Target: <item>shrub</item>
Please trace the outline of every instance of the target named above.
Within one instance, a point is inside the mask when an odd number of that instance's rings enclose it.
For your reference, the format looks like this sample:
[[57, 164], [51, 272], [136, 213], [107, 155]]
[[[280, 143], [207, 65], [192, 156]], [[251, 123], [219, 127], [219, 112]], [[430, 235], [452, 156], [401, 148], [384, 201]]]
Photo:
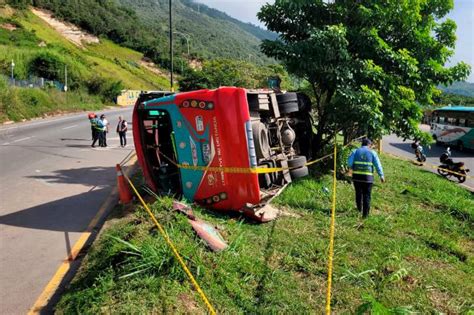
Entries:
[[61, 74], [64, 68], [65, 64], [62, 58], [58, 55], [50, 51], [39, 52], [29, 63], [28, 66], [29, 73], [31, 74], [51, 80], [61, 80]]
[[94, 76], [89, 79], [86, 83], [87, 88], [89, 93], [96, 95], [100, 95], [104, 101], [112, 101], [119, 95], [124, 88], [122, 81], [117, 80], [106, 79], [98, 76]]

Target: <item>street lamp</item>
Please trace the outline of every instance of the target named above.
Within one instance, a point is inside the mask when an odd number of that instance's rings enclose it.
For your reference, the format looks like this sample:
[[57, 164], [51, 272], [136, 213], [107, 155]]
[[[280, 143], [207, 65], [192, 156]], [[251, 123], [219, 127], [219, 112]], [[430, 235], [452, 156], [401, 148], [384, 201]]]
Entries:
[[190, 54], [190, 50], [189, 39], [190, 35], [189, 34], [181, 33], [183, 32], [174, 31], [175, 35], [176, 34], [182, 35], [186, 40], [187, 44], [187, 53], [189, 57]]
[[11, 67], [11, 79], [13, 85], [14, 83], [14, 70], [15, 64], [13, 59], [12, 58]]
[[171, 92], [174, 92], [173, 83], [173, 40], [172, 21], [172, 0], [169, 0], [169, 30], [170, 46], [169, 50], [170, 50], [170, 88]]

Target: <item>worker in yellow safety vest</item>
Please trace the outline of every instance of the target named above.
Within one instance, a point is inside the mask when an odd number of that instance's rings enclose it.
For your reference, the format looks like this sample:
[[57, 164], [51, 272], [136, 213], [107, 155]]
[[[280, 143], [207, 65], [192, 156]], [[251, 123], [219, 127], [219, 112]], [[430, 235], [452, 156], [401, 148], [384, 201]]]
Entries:
[[358, 209], [362, 214], [363, 218], [365, 218], [369, 215], [371, 198], [371, 193], [374, 180], [374, 169], [376, 170], [383, 184], [385, 181], [383, 170], [377, 153], [371, 149], [372, 142], [365, 137], [362, 141], [362, 146], [355, 150], [353, 150], [348, 160], [348, 165], [352, 170], [352, 177], [355, 189], [356, 203]]

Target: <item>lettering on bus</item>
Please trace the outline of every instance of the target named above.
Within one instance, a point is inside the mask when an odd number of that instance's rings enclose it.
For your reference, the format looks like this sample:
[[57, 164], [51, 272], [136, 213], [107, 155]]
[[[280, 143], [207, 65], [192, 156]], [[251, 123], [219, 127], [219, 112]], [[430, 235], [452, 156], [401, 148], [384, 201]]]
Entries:
[[[223, 159], [222, 155], [220, 138], [219, 133], [216, 116], [214, 116], [213, 119], [213, 130], [215, 145], [218, 162], [218, 167], [223, 167]], [[220, 171], [220, 177], [222, 186], [225, 186], [225, 176], [223, 171]]]

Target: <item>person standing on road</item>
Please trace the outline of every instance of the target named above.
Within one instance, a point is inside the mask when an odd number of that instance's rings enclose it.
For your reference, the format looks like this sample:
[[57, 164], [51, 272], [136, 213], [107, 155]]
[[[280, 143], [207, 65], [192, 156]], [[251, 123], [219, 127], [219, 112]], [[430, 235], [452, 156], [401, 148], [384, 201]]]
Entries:
[[383, 184], [385, 181], [383, 170], [377, 153], [371, 149], [371, 141], [366, 138], [362, 140], [362, 145], [359, 149], [353, 150], [348, 160], [348, 165], [352, 170], [352, 174], [355, 190], [356, 204], [358, 209], [362, 214], [363, 218], [368, 217], [370, 209], [371, 193], [374, 180], [374, 167], [381, 179]]
[[106, 140], [107, 134], [109, 130], [109, 123], [106, 118], [104, 113], [100, 117], [100, 119], [102, 122], [103, 127], [102, 132], [103, 136], [102, 137], [102, 142], [101, 147], [107, 147], [107, 142]]
[[101, 120], [97, 118], [98, 117], [94, 114], [89, 116], [91, 125], [93, 142], [92, 141], [91, 147], [95, 148], [95, 144], [99, 139], [99, 146], [102, 142], [103, 126]]
[[119, 135], [120, 141], [120, 145], [121, 147], [125, 147], [127, 143], [126, 138], [126, 134], [128, 127], [127, 122], [124, 118], [123, 120], [123, 116], [119, 116], [119, 121], [117, 125], [116, 131]]
[[96, 131], [94, 126], [92, 122], [92, 119], [96, 118], [96, 114], [94, 113], [89, 113], [88, 116], [88, 118], [91, 124], [91, 134], [92, 134], [91, 138], [92, 142], [96, 136], [95, 133]]

